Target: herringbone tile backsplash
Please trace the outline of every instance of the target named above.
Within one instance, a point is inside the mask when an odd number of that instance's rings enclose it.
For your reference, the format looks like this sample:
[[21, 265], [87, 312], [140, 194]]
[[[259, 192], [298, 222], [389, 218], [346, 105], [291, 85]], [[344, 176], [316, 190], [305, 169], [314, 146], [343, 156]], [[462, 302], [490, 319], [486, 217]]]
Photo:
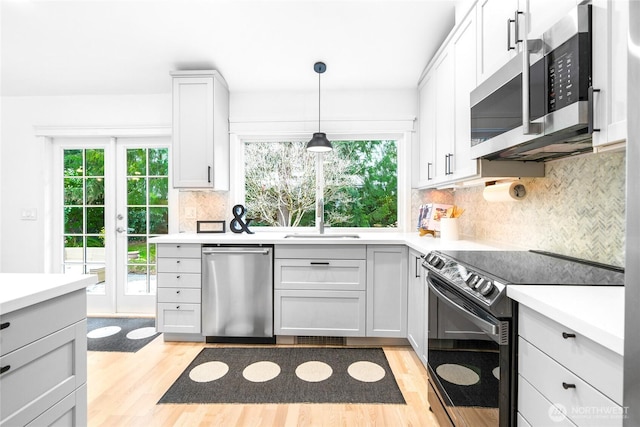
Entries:
[[499, 242], [518, 246], [524, 249], [538, 249], [620, 266], [624, 266], [625, 198], [625, 152], [613, 152], [569, 158], [546, 163], [546, 176], [542, 178], [522, 178], [527, 190], [527, 196], [524, 200], [515, 202], [486, 202], [482, 196], [483, 186], [455, 190], [449, 197], [433, 191], [413, 192], [413, 211], [417, 211], [417, 205], [431, 201], [435, 202], [452, 197], [452, 202], [466, 210], [460, 219], [461, 233], [465, 238]]

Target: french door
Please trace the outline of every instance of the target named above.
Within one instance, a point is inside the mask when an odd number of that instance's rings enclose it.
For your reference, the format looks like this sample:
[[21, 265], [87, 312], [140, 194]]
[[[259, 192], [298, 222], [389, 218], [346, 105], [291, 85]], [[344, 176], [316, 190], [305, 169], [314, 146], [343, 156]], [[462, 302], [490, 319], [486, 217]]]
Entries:
[[169, 137], [150, 138], [132, 138], [56, 139], [54, 143], [57, 184], [54, 188], [54, 225], [60, 251], [53, 254], [59, 261], [60, 271], [66, 274], [96, 274], [99, 282], [87, 289], [88, 313], [154, 313], [156, 289], [156, 245], [148, 241], [152, 237], [169, 233], [177, 219], [172, 210], [177, 202], [176, 192], [170, 187]]

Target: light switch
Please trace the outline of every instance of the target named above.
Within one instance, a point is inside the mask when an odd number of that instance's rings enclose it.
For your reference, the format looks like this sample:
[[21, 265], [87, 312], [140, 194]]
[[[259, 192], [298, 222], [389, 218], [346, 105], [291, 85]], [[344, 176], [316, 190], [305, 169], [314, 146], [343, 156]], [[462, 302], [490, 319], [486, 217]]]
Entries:
[[21, 214], [21, 220], [37, 220], [37, 209], [35, 208], [25, 208], [27, 209], [22, 209]]

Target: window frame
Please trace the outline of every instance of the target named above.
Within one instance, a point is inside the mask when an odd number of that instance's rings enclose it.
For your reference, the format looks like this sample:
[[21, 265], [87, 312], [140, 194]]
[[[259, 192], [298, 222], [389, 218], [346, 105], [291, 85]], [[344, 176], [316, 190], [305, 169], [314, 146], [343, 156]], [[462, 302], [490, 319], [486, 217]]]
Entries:
[[[390, 132], [365, 132], [333, 133], [327, 135], [330, 140], [395, 140], [397, 144], [397, 227], [339, 227], [340, 232], [376, 232], [393, 233], [409, 231], [410, 223], [409, 205], [410, 201], [410, 161], [408, 157], [410, 152], [412, 131], [394, 131]], [[246, 142], [277, 142], [290, 141], [308, 142], [311, 133], [291, 132], [275, 132], [267, 134], [261, 134], [252, 132], [245, 134], [230, 134], [230, 172], [231, 182], [229, 194], [230, 205], [245, 204], [245, 167], [244, 147]], [[317, 229], [316, 227], [262, 227], [258, 230], [269, 232], [311, 232]]]

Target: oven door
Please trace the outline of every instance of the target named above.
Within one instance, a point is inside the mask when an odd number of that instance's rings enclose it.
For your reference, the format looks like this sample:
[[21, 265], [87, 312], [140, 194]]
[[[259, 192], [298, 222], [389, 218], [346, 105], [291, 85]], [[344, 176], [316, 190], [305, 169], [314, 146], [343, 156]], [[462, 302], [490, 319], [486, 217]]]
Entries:
[[429, 403], [436, 416], [445, 412], [448, 419], [439, 419], [440, 425], [503, 427], [515, 425], [515, 400], [513, 395], [515, 388], [513, 371], [515, 354], [513, 344], [511, 319], [497, 319], [450, 288], [445, 280], [430, 271], [426, 276], [430, 297], [437, 301], [436, 305], [431, 304], [431, 308], [438, 311], [429, 315], [428, 342], [428, 364], [430, 387]]

